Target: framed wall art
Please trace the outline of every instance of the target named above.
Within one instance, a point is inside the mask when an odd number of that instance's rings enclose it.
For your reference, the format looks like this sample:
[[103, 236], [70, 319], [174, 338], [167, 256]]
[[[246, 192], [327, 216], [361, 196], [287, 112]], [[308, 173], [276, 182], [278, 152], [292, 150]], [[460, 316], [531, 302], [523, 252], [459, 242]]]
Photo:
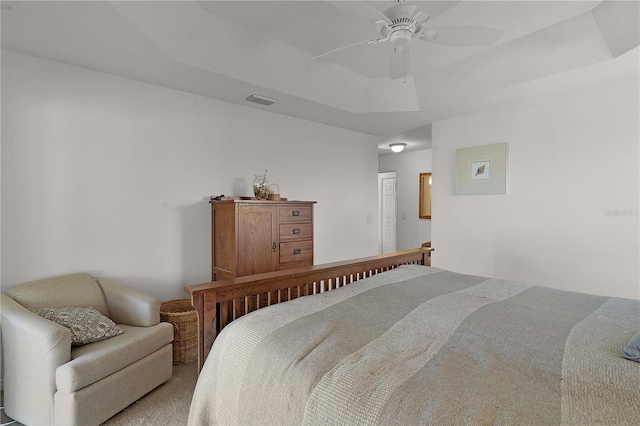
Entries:
[[456, 186], [455, 191], [456, 195], [475, 195], [498, 194], [506, 194], [507, 190], [508, 143], [500, 143], [495, 144], [461, 149], [456, 150]]
[[426, 173], [420, 173], [419, 190], [419, 219], [431, 219], [431, 189], [432, 185], [431, 174], [430, 172]]

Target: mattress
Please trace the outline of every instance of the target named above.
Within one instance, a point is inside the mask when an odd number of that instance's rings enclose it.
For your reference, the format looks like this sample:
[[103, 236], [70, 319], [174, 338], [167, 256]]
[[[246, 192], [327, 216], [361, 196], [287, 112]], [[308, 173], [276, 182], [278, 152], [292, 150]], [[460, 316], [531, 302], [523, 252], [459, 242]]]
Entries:
[[334, 290], [261, 309], [232, 322], [219, 334], [200, 374], [191, 405], [189, 424], [357, 425], [492, 424], [636, 424], [640, 418], [640, 364], [620, 357], [625, 344], [640, 330], [640, 301], [591, 295], [463, 274], [425, 266], [406, 265]]

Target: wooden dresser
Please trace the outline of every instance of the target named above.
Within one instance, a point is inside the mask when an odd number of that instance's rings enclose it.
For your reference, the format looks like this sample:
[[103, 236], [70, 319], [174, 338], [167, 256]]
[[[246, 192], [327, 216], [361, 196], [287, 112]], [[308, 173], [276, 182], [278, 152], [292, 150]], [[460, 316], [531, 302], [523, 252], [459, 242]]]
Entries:
[[212, 281], [305, 266], [313, 265], [313, 209], [314, 201], [211, 200], [212, 257]]

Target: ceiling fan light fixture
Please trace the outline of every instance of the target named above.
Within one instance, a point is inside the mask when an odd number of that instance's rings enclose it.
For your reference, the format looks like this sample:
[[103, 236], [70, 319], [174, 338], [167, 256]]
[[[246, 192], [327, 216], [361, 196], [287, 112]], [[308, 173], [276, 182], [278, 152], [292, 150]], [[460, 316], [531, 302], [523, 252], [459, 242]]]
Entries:
[[402, 152], [407, 144], [405, 143], [393, 143], [389, 144], [390, 149], [395, 153], [397, 153]]
[[405, 29], [398, 30], [394, 30], [390, 35], [391, 42], [394, 47], [403, 47], [408, 44], [412, 36], [411, 32]]

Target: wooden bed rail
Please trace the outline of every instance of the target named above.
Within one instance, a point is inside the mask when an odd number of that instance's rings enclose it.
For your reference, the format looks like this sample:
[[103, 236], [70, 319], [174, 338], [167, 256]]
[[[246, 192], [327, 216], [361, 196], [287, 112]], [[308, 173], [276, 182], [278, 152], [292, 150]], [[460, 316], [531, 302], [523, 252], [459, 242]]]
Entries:
[[215, 339], [220, 331], [230, 322], [250, 312], [268, 306], [293, 299], [335, 289], [356, 281], [405, 264], [415, 264], [426, 265], [433, 248], [418, 248], [393, 253], [321, 265], [317, 265], [242, 277], [231, 280], [225, 280], [185, 286], [185, 290], [191, 297], [191, 302], [198, 314], [198, 362], [201, 369]]

